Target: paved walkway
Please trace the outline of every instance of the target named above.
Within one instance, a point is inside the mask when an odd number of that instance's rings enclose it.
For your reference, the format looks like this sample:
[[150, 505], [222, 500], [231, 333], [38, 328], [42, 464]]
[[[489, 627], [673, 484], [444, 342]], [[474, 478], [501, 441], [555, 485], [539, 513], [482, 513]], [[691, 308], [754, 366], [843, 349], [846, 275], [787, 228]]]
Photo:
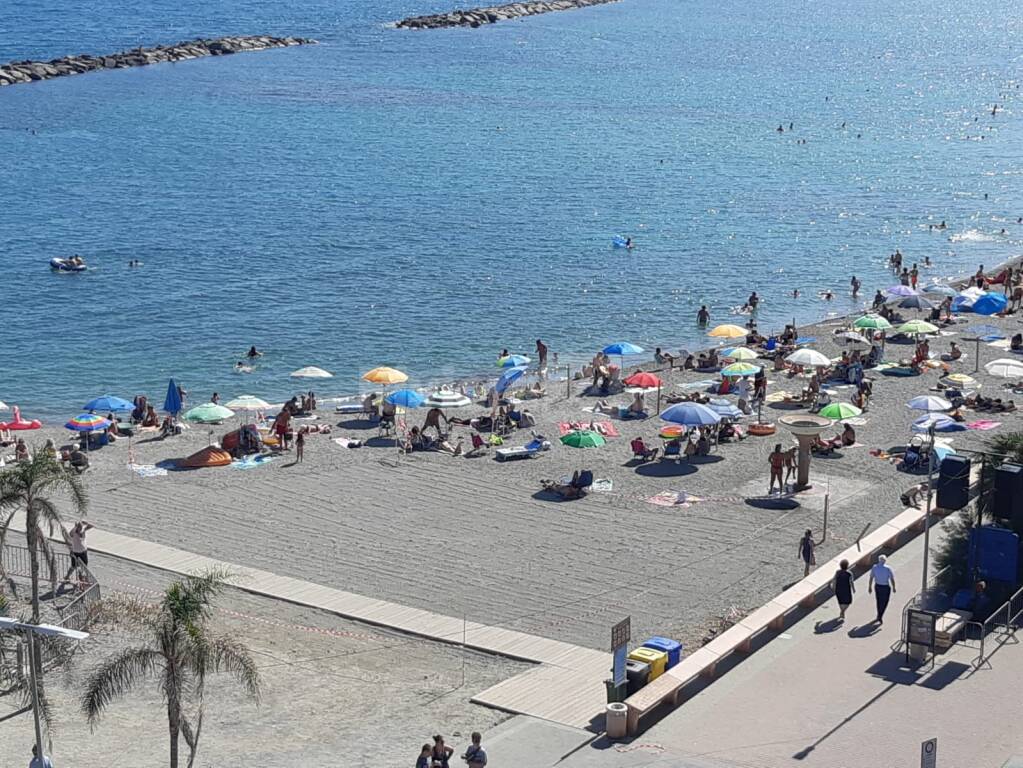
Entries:
[[[210, 558], [167, 546], [98, 529], [89, 532], [89, 550], [148, 566], [184, 575], [213, 570], [226, 571], [233, 586], [248, 592], [330, 612], [348, 618], [447, 643], [535, 663], [539, 665], [486, 690], [471, 699], [478, 703], [518, 714], [525, 714], [571, 727], [586, 727], [602, 713], [606, 697], [603, 681], [608, 675], [611, 662], [610, 654], [559, 641], [374, 599], [305, 581]], [[17, 529], [25, 530], [21, 519]]]
[[1013, 754], [1023, 753], [1023, 733], [1016, 726], [1019, 692], [1023, 687], [1023, 644], [1010, 642], [1000, 647], [979, 670], [972, 667], [978, 651], [959, 646], [920, 668], [905, 665], [903, 652], [892, 650], [899, 638], [901, 607], [920, 587], [923, 538], [918, 537], [888, 559], [896, 573], [897, 591], [881, 628], [870, 623], [875, 613], [873, 596], [867, 594], [866, 577], [857, 580], [855, 599], [844, 625], [836, 623], [837, 608], [833, 600], [819, 608], [631, 742], [612, 746], [600, 741], [580, 750], [562, 764], [568, 768], [590, 768], [594, 766], [670, 766], [674, 768], [749, 767], [866, 768], [919, 765], [921, 741], [938, 737], [938, 767], [998, 768]]

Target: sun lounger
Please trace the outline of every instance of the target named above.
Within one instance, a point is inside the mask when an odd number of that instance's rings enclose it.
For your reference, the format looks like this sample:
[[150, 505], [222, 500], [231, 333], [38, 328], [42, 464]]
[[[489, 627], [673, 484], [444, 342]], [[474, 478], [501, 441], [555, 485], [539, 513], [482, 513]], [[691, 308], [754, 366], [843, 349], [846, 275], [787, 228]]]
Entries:
[[535, 457], [543, 448], [544, 439], [540, 436], [538, 436], [524, 446], [501, 448], [495, 449], [495, 458], [500, 461], [514, 460]]
[[335, 413], [342, 415], [357, 415], [365, 413], [368, 413], [361, 403], [345, 403], [335, 406]]

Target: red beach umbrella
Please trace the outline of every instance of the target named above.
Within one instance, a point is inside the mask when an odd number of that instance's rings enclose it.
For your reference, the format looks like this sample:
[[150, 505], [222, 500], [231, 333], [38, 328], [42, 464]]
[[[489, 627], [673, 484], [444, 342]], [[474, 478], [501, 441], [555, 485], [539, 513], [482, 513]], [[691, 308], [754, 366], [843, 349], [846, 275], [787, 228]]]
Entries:
[[631, 375], [623, 380], [624, 384], [631, 387], [647, 388], [651, 389], [660, 387], [662, 384], [662, 380], [652, 373], [640, 371]]
[[38, 419], [28, 420], [22, 418], [19, 407], [15, 406], [12, 408], [14, 417], [12, 421], [6, 422], [0, 422], [0, 430], [7, 431], [32, 430], [41, 428], [42, 424]]

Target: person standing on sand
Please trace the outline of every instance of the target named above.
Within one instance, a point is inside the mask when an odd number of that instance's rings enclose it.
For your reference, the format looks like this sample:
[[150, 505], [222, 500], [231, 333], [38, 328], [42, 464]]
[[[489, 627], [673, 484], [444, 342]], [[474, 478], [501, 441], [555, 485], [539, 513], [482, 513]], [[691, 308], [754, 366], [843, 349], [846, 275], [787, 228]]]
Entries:
[[876, 596], [877, 615], [875, 623], [883, 625], [883, 616], [890, 600], [891, 594], [896, 592], [894, 572], [886, 563], [886, 556], [882, 554], [878, 556], [876, 564], [871, 569], [868, 585], [868, 593], [875, 592]]
[[462, 757], [467, 764], [469, 768], [484, 768], [487, 764], [487, 754], [485, 750], [481, 745], [481, 735], [478, 731], [471, 734], [471, 744], [466, 750]]
[[422, 746], [421, 751], [415, 763], [415, 768], [430, 768], [431, 756], [431, 745], [427, 743]]
[[774, 485], [776, 479], [779, 487], [779, 493], [784, 492], [785, 488], [783, 480], [783, 470], [785, 466], [786, 459], [780, 443], [775, 446], [774, 451], [769, 455], [770, 474], [769, 495], [773, 493]]
[[816, 542], [814, 541], [811, 529], [806, 529], [804, 534], [799, 543], [799, 555], [804, 562], [804, 578], [809, 575], [811, 566], [816, 566], [815, 553]]
[[296, 462], [303, 462], [304, 458], [305, 432], [300, 429], [295, 438]]
[[700, 309], [697, 314], [697, 322], [700, 327], [705, 327], [709, 323], [710, 319], [710, 314], [705, 305], [702, 305]]
[[435, 764], [439, 764], [443, 768], [449, 768], [449, 759], [454, 753], [454, 749], [445, 744], [443, 736], [439, 735], [434, 735], [434, 745], [432, 751], [432, 758]]
[[846, 612], [852, 602], [855, 590], [853, 574], [849, 569], [849, 564], [848, 560], [844, 559], [840, 563], [839, 568], [836, 572], [834, 577], [832, 586], [840, 609], [839, 621], [844, 621]]

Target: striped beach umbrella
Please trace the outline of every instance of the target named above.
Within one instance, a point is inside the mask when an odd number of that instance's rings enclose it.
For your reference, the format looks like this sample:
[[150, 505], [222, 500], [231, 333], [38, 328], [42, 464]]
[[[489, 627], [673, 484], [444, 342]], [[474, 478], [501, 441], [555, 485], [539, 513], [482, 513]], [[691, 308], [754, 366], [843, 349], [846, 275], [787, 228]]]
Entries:
[[724, 377], [732, 377], [751, 376], [755, 375], [761, 371], [761, 367], [747, 362], [737, 362], [723, 368], [720, 373]]
[[87, 413], [83, 413], [73, 418], [66, 423], [65, 427], [71, 430], [79, 432], [90, 432], [105, 429], [110, 426], [111, 422], [104, 417], [95, 414]]
[[472, 402], [470, 398], [458, 392], [453, 391], [449, 389], [441, 389], [429, 395], [424, 402], [423, 405], [427, 407], [435, 407], [443, 409], [448, 408], [459, 408], [471, 405]]
[[721, 357], [732, 360], [739, 361], [747, 361], [755, 359], [759, 357], [758, 353], [746, 347], [735, 347], [721, 351]]
[[532, 361], [524, 355], [512, 354], [498, 358], [497, 365], [500, 368], [507, 368], [527, 365]]

